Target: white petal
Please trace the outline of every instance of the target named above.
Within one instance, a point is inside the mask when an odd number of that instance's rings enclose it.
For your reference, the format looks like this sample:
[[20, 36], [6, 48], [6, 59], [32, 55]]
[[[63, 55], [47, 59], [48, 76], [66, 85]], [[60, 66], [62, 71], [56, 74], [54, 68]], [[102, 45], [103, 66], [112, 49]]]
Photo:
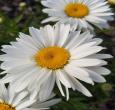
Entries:
[[39, 94], [40, 98], [40, 100], [46, 100], [51, 94], [53, 90], [55, 82], [55, 73], [52, 73], [52, 74], [45, 82], [41, 87]]
[[113, 56], [109, 54], [96, 54], [88, 56], [89, 58], [93, 58], [102, 59], [113, 58]]
[[99, 52], [104, 49], [103, 47], [99, 46], [92, 46], [94, 47], [90, 47], [86, 49], [83, 51], [78, 51], [76, 50], [78, 49], [74, 50], [73, 54], [71, 53], [72, 54], [71, 57], [72, 55], [71, 59], [78, 59], [86, 57], [92, 54], [94, 54], [98, 52]]
[[77, 90], [85, 95], [89, 97], [92, 97], [91, 93], [82, 85], [79, 81], [74, 78], [71, 77], [74, 84], [76, 88], [76, 90]]
[[36, 100], [28, 100], [22, 103], [16, 107], [16, 110], [21, 110], [27, 107], [30, 107], [32, 104], [36, 102]]
[[46, 108], [56, 104], [60, 102], [62, 100], [60, 99], [52, 99], [52, 100], [44, 102], [42, 102], [35, 104], [35, 107], [33, 104], [33, 107], [38, 108], [42, 108], [40, 110], [43, 108]]
[[26, 91], [22, 91], [24, 92], [19, 93], [15, 99], [12, 104], [14, 105], [12, 106], [17, 106], [21, 101], [23, 99], [28, 95], [28, 92]]
[[71, 83], [70, 85], [69, 79], [65, 72], [63, 71], [57, 70], [56, 73], [58, 77], [58, 78], [64, 86], [69, 87], [67, 88], [71, 88]]
[[89, 74], [93, 81], [101, 83], [106, 82], [105, 78], [103, 77], [99, 74], [95, 72], [88, 69], [86, 69], [89, 73]]
[[56, 73], [56, 82], [59, 89], [63, 97], [64, 96], [65, 96], [64, 92], [61, 85], [60, 80], [59, 81], [58, 77]]
[[58, 18], [56, 17], [48, 17], [50, 18], [46, 18], [46, 19], [42, 21], [42, 23], [46, 23], [51, 21], [55, 21], [53, 22], [58, 21]]
[[58, 43], [59, 46], [63, 46], [66, 42], [68, 38], [70, 30], [70, 25], [65, 25], [65, 26], [61, 24], [60, 27], [60, 33], [59, 37], [60, 39]]
[[34, 38], [39, 40], [40, 46], [41, 44], [43, 48], [47, 43], [46, 41], [45, 43], [45, 40], [43, 36], [41, 36], [40, 30], [36, 29], [37, 28], [30, 27], [29, 30], [30, 33], [33, 38], [36, 37]]
[[89, 68], [89, 69], [99, 74], [104, 75], [108, 75], [112, 72], [110, 70], [104, 67], [93, 67]]
[[82, 59], [71, 61], [72, 65], [74, 65], [78, 67], [85, 67], [92, 66], [105, 65], [107, 64], [105, 61], [97, 59], [91, 59], [85, 58], [83, 59]]
[[82, 68], [78, 68], [73, 65], [70, 65], [65, 67], [65, 71], [71, 76], [83, 81], [90, 84], [94, 84], [92, 80], [89, 76], [88, 72], [86, 71], [84, 71], [86, 70]]
[[4, 100], [2, 101], [7, 101], [8, 99], [8, 93], [6, 88], [4, 84], [0, 83], [0, 99]]
[[68, 98], [66, 98], [68, 102], [69, 98], [69, 91], [67, 87], [65, 87], [66, 91], [66, 96]]

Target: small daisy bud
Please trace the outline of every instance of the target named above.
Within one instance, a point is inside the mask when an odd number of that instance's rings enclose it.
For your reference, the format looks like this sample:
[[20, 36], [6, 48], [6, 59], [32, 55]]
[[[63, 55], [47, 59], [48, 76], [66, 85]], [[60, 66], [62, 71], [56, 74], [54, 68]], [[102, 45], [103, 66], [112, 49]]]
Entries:
[[26, 3], [24, 2], [20, 2], [19, 7], [22, 8], [26, 6]]
[[3, 18], [1, 16], [0, 18], [0, 23], [4, 22], [3, 21]]
[[102, 85], [102, 89], [105, 91], [111, 91], [112, 89], [112, 85], [108, 83]]

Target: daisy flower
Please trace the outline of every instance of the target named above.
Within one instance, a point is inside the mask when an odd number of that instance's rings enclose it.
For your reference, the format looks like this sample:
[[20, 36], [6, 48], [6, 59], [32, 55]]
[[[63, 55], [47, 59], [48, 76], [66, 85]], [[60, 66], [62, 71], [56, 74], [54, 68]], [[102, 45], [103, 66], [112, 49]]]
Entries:
[[[38, 110], [49, 109], [50, 106], [55, 104], [59, 102], [60, 100], [61, 99], [57, 99], [49, 100], [49, 99], [53, 97], [55, 95], [50, 96], [46, 101], [42, 101], [40, 102], [36, 97], [37, 95], [35, 91], [33, 93], [29, 94], [30, 93], [26, 90], [20, 91], [22, 92], [16, 93], [14, 92], [15, 88], [10, 85], [8, 88], [8, 89], [2, 84], [0, 84], [0, 110]], [[49, 101], [47, 101], [48, 99]]]
[[114, 18], [110, 15], [114, 15], [113, 14], [109, 6], [107, 1], [103, 0], [57, 0], [43, 0], [41, 1], [42, 5], [46, 7], [47, 8], [43, 9], [43, 12], [48, 14], [49, 16], [48, 18], [42, 21], [42, 23], [53, 22], [57, 21], [62, 23], [69, 24], [72, 26], [72, 29], [89, 29], [93, 30], [93, 25], [98, 27], [99, 28], [108, 28], [109, 26], [107, 22], [108, 20], [112, 20]]
[[7, 73], [7, 75], [3, 78], [0, 81], [2, 83], [14, 82], [15, 86], [16, 88], [17, 86], [17, 91], [20, 91], [27, 87], [31, 89], [37, 89], [41, 91], [39, 94], [40, 94], [40, 100], [41, 100], [50, 95], [54, 87], [56, 81], [56, 83], [62, 95], [65, 96], [61, 85], [65, 86], [67, 99], [69, 99], [69, 93], [68, 89], [71, 88], [74, 90], [77, 90], [81, 92], [87, 96], [92, 96], [90, 92], [81, 84], [79, 80], [83, 81], [90, 84], [94, 85], [94, 82], [105, 82], [104, 76], [103, 78], [102, 75], [107, 75], [111, 72], [110, 71], [104, 67], [101, 67], [107, 64], [108, 63], [102, 59], [109, 58], [113, 57], [112, 56], [107, 54], [96, 54], [99, 52], [103, 49], [105, 49], [104, 47], [98, 46], [102, 41], [102, 39], [98, 38], [93, 38], [93, 35], [88, 31], [82, 33], [79, 31], [71, 32], [70, 25], [59, 24], [61, 25], [56, 25], [52, 27], [52, 26], [48, 25], [42, 28], [40, 28], [40, 30], [30, 26], [29, 31], [31, 36], [21, 33], [20, 32], [19, 38], [16, 39], [16, 42], [11, 42], [10, 44], [12, 45], [6, 45], [2, 46], [2, 51], [6, 54], [4, 54], [0, 56], [0, 60], [4, 62], [1, 65], [1, 69], [4, 70], [1, 74]]

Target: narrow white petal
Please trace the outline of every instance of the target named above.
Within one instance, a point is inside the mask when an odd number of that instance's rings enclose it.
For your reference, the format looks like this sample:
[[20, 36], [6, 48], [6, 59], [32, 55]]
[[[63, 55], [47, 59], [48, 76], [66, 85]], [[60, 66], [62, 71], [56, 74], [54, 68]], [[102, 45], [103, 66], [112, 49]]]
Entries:
[[7, 101], [8, 99], [8, 93], [6, 88], [4, 84], [0, 83], [0, 99], [4, 100], [2, 101]]
[[22, 103], [16, 107], [16, 110], [20, 110], [26, 108], [26, 107], [30, 107], [32, 104], [36, 102], [36, 100], [28, 100]]
[[88, 56], [89, 58], [93, 58], [102, 59], [113, 58], [113, 56], [109, 54], [96, 54]]
[[58, 77], [58, 78], [64, 86], [69, 87], [67, 88], [71, 88], [71, 85], [69, 81], [68, 77], [64, 71], [62, 71], [58, 70], [57, 72], [56, 70], [56, 73]]
[[26, 91], [22, 91], [24, 92], [19, 93], [17, 97], [15, 98], [13, 102], [12, 101], [13, 106], [17, 106], [21, 101], [23, 99], [28, 95], [28, 92]]
[[60, 37], [59, 35], [60, 39], [60, 40], [58, 44], [59, 46], [63, 46], [66, 42], [68, 38], [70, 30], [70, 25], [64, 25], [66, 26], [60, 25]]
[[101, 75], [108, 75], [112, 72], [110, 70], [104, 67], [93, 67], [89, 68], [89, 69]]
[[101, 83], [106, 82], [105, 78], [103, 77], [99, 74], [95, 72], [88, 69], [86, 69], [89, 73], [89, 74], [93, 81]]
[[40, 110], [43, 108], [48, 108], [46, 107], [50, 108], [49, 107], [58, 103], [62, 100], [60, 99], [52, 99], [52, 100], [44, 102], [40, 102], [39, 104], [39, 102], [34, 106], [32, 107], [38, 108], [42, 108]]
[[85, 95], [89, 97], [92, 97], [91, 93], [82, 85], [79, 81], [74, 78], [72, 78], [73, 83], [75, 84], [76, 90], [77, 90]]
[[73, 65], [70, 65], [65, 67], [65, 71], [71, 76], [76, 78], [85, 82], [93, 85], [94, 84], [92, 80], [89, 76], [88, 72], [86, 71], [84, 71], [86, 70], [82, 68], [78, 68]]
[[66, 98], [68, 102], [69, 99], [69, 91], [67, 87], [65, 87], [66, 91]]
[[78, 59], [86, 57], [92, 54], [94, 54], [98, 52], [99, 52], [104, 49], [103, 47], [99, 46], [92, 46], [94, 47], [90, 47], [84, 50], [85, 51], [79, 51], [81, 52], [77, 51], [77, 48], [72, 54], [71, 60], [72, 59]]
[[91, 58], [87, 59], [89, 58], [84, 58], [82, 59], [71, 61], [72, 65], [74, 65], [78, 67], [85, 67], [92, 66], [105, 65], [107, 64], [105, 61], [97, 59], [92, 59], [94, 58], [90, 59]]
[[52, 73], [52, 74], [45, 82], [41, 87], [39, 94], [40, 98], [40, 100], [46, 100], [51, 94], [53, 90], [55, 82], [55, 73]]
[[57, 75], [58, 73], [56, 75], [56, 82], [59, 89], [63, 97], [64, 96], [65, 98], [65, 95], [61, 85], [60, 80], [59, 80]]

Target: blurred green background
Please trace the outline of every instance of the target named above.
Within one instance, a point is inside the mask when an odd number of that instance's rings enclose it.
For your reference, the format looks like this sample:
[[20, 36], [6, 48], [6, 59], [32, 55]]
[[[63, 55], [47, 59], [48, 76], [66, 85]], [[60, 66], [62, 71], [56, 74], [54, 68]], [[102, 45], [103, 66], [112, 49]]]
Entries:
[[[21, 32], [27, 33], [28, 35], [28, 27], [33, 26], [37, 28], [41, 27], [39, 26], [43, 26], [40, 22], [45, 18], [48, 16], [42, 12], [42, 6], [40, 3], [41, 0], [0, 0], [0, 47], [1, 49], [1, 45], [8, 44], [9, 44], [10, 41], [15, 41], [15, 38], [18, 37], [18, 33]], [[65, 98], [62, 97], [62, 102], [58, 104], [51, 108], [51, 110], [115, 110], [115, 59], [110, 59], [112, 60], [108, 60], [109, 63], [107, 67], [108, 68], [112, 71], [112, 74], [108, 76], [106, 76], [107, 82], [108, 83], [100, 84], [95, 84], [95, 86], [87, 85], [89, 84], [83, 84], [92, 92], [93, 96], [92, 98], [85, 97], [85, 96], [78, 92], [74, 92], [71, 90], [70, 94], [70, 98], [69, 102], [66, 102]], [[111, 26], [112, 27], [108, 30], [102, 30], [96, 29], [95, 31], [97, 35], [97, 37], [100, 37], [104, 39], [104, 41], [102, 45], [107, 47], [107, 49], [105, 52], [105, 53], [109, 53], [115, 56], [115, 21], [110, 22], [109, 23]], [[55, 90], [56, 94], [57, 92], [57, 97], [61, 97], [59, 91]], [[112, 6], [113, 12], [115, 9], [115, 5]]]

